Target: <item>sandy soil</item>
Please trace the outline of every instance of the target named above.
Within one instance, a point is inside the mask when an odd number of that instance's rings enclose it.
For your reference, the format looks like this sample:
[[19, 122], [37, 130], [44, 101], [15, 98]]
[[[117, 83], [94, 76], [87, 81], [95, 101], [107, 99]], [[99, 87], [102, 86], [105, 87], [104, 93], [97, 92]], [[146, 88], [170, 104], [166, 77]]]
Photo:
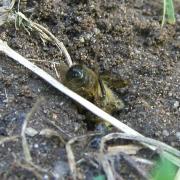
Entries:
[[[31, 18], [35, 21], [45, 26], [60, 40], [64, 43], [74, 62], [86, 64], [90, 68], [98, 67], [100, 72], [109, 71], [131, 82], [126, 89], [114, 89], [118, 96], [123, 99], [126, 105], [123, 110], [114, 114], [115, 117], [146, 136], [154, 138], [165, 142], [177, 148], [180, 148], [180, 36], [180, 11], [178, 2], [175, 3], [177, 20], [176, 25], [165, 25], [162, 30], [160, 23], [163, 5], [146, 1], [132, 0], [128, 1], [114, 0], [105, 1], [101, 0], [77, 0], [79, 1], [69, 0], [65, 1], [59, 0], [42, 0], [27, 3], [27, 9], [34, 6], [36, 7]], [[30, 111], [34, 104], [40, 97], [44, 97], [45, 100], [41, 102], [36, 112], [29, 121], [28, 126], [34, 129], [38, 132], [45, 128], [51, 128], [57, 130], [49, 121], [53, 122], [65, 131], [61, 135], [66, 141], [74, 136], [86, 134], [90, 132], [87, 127], [86, 116], [78, 112], [76, 104], [70, 99], [53, 88], [23, 67], [4, 55], [0, 53], [0, 136], [5, 136], [20, 135], [23, 122], [27, 115]], [[7, 24], [0, 28], [0, 37], [4, 40], [15, 50], [52, 74], [54, 74], [54, 70], [51, 61], [59, 62], [64, 60], [63, 56], [56, 47], [49, 43], [43, 44], [40, 38], [35, 34], [28, 35], [25, 31], [15, 29], [14, 24]], [[54, 172], [59, 167], [68, 167], [67, 158], [64, 144], [57, 139], [53, 141], [38, 134], [32, 137], [28, 135], [28, 141], [33, 159], [33, 162]], [[14, 164], [15, 159], [23, 160], [23, 155], [20, 138], [15, 142], [10, 142], [0, 145], [0, 175], [6, 179], [30, 179], [35, 178], [33, 173]], [[79, 144], [79, 157], [87, 151], [88, 147], [83, 150], [84, 144]], [[65, 168], [59, 176], [68, 175], [67, 168]], [[51, 175], [44, 174], [44, 179], [48, 178]], [[32, 13], [24, 13], [29, 17]], [[43, 60], [47, 62], [37, 62], [37, 60]]]

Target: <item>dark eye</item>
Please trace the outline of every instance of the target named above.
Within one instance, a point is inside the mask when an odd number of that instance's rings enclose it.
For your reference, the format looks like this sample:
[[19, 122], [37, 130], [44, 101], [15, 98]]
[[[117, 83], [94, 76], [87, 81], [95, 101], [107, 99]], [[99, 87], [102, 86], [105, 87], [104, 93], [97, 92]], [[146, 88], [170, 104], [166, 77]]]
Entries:
[[66, 77], [68, 80], [73, 79], [82, 79], [84, 76], [84, 72], [82, 66], [78, 65], [74, 65], [76, 66], [72, 66], [68, 71], [66, 75]]

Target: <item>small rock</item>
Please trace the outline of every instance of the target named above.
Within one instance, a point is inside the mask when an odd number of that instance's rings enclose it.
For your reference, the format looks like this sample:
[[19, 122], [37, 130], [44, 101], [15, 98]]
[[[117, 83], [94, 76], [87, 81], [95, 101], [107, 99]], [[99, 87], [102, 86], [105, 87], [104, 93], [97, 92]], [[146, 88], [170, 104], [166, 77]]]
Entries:
[[175, 134], [177, 139], [180, 141], [180, 132], [176, 132], [176, 134]]
[[46, 109], [43, 110], [44, 114], [48, 114], [49, 111]]
[[37, 132], [34, 128], [31, 127], [28, 127], [28, 129], [27, 127], [25, 132], [28, 136], [32, 137], [38, 134], [38, 130]]
[[169, 144], [173, 147], [177, 144], [174, 142], [172, 142]]
[[61, 107], [62, 106], [63, 106], [65, 102], [63, 101], [59, 103]]
[[100, 30], [98, 28], [94, 28], [93, 30], [95, 34], [96, 35], [100, 34]]
[[175, 101], [173, 106], [175, 109], [179, 107], [179, 101]]
[[34, 148], [37, 148], [35, 149], [39, 148], [39, 145], [38, 144], [34, 144]]
[[46, 173], [43, 177], [43, 180], [49, 180], [49, 177]]
[[84, 43], [85, 41], [84, 37], [80, 37], [79, 40], [81, 43]]
[[8, 134], [5, 127], [0, 127], [0, 136], [8, 136]]
[[155, 134], [155, 136], [158, 136], [156, 137], [160, 136], [161, 132], [160, 134], [160, 131], [156, 131]]
[[92, 34], [89, 33], [85, 35], [85, 39], [88, 40], [90, 40], [92, 38]]
[[167, 130], [163, 130], [162, 133], [163, 136], [169, 136], [169, 132]]
[[65, 178], [61, 178], [65, 176], [69, 173], [69, 166], [67, 162], [62, 161], [58, 161], [57, 163], [56, 161], [53, 171], [54, 176], [55, 174], [56, 179], [62, 179], [60, 178], [64, 179]]
[[81, 127], [82, 126], [78, 123], [74, 123], [74, 131], [77, 132], [78, 132]]

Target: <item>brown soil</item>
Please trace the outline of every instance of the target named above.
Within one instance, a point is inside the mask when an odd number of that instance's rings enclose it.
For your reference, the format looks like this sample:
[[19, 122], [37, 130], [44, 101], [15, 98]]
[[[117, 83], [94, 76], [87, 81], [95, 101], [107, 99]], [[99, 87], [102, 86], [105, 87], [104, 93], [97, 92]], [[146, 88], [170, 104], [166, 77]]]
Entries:
[[[117, 118], [144, 135], [150, 137], [163, 141], [177, 148], [180, 148], [180, 46], [180, 14], [178, 0], [175, 5], [177, 22], [176, 25], [165, 25], [162, 30], [160, 23], [163, 5], [149, 1], [132, 0], [128, 1], [114, 0], [105, 1], [101, 0], [80, 0], [76, 1], [72, 0], [63, 1], [59, 0], [41, 0], [33, 3], [28, 1], [27, 9], [33, 6], [36, 6], [31, 19], [46, 27], [60, 40], [64, 43], [74, 62], [86, 64], [89, 67], [94, 68], [98, 66], [100, 72], [106, 71], [110, 71], [123, 78], [130, 80], [130, 85], [125, 89], [116, 89], [116, 93], [123, 99], [126, 105], [125, 109], [115, 114]], [[66, 140], [73, 136], [88, 134], [87, 123], [89, 122], [84, 122], [85, 114], [78, 113], [76, 104], [70, 99], [56, 90], [38, 77], [3, 54], [0, 55], [0, 135], [5, 136], [20, 135], [23, 122], [27, 114], [31, 109], [34, 104], [41, 96], [46, 99], [41, 103], [36, 112], [29, 121], [28, 126], [33, 128], [38, 132], [45, 128], [51, 128], [57, 130], [47, 121], [52, 121], [58, 126], [64, 130], [66, 135], [62, 134], [62, 137]], [[65, 59], [56, 47], [49, 43], [43, 44], [40, 38], [35, 34], [28, 35], [23, 29], [19, 30], [15, 29], [14, 24], [7, 24], [0, 28], [0, 37], [7, 42], [9, 46], [24, 56], [32, 60], [42, 60], [59, 62]], [[65, 147], [62, 143], [37, 135], [33, 137], [28, 136], [28, 142], [34, 162], [42, 167], [55, 171], [58, 165], [64, 167], [68, 166]], [[21, 145], [21, 140], [14, 142], [10, 142], [0, 145], [0, 174], [8, 179], [31, 179], [35, 176], [28, 171], [18, 167], [17, 169], [13, 163], [15, 158], [19, 160], [23, 160], [23, 153]], [[39, 62], [38, 65], [48, 71], [49, 73], [54, 74], [54, 70], [49, 62]], [[79, 156], [85, 152], [81, 148]], [[49, 175], [44, 174], [44, 180]], [[32, 14], [25, 13], [28, 17]]]

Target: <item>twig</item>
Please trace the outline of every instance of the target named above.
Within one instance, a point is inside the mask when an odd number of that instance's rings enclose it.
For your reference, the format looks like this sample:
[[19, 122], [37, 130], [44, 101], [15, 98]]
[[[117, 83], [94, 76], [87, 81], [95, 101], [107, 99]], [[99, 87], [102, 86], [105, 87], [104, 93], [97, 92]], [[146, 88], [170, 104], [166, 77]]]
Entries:
[[127, 163], [129, 165], [134, 169], [135, 169], [138, 174], [144, 178], [142, 179], [149, 179], [149, 178], [143, 167], [139, 167], [135, 160], [130, 156], [124, 153], [120, 153], [121, 157], [123, 157], [123, 158]]
[[12, 0], [9, 5], [9, 2], [5, 1], [3, 1], [3, 5], [4, 6], [0, 7], [0, 26], [4, 24], [7, 20], [15, 3], [15, 0]]
[[[145, 143], [157, 148], [158, 150], [158, 148], [163, 151], [165, 152], [163, 153], [167, 152], [167, 156], [170, 153], [178, 157], [180, 157], [180, 151], [179, 151], [172, 147], [164, 143], [157, 140], [155, 140], [150, 138], [139, 136], [130, 135], [123, 133], [112, 133], [107, 135], [103, 137], [102, 136], [100, 147], [100, 152], [103, 152], [104, 151], [104, 147], [105, 143], [106, 142], [113, 139], [113, 140], [116, 139], [125, 139], [137, 141], [144, 144]], [[180, 164], [179, 165], [180, 167]]]
[[41, 25], [32, 21], [26, 17], [23, 13], [19, 12], [18, 13], [17, 11], [16, 16], [22, 18], [26, 23], [27, 21], [28, 25], [27, 27], [31, 29], [30, 30], [34, 29], [36, 31], [40, 34], [41, 38], [46, 40], [54, 42], [59, 49], [63, 52], [66, 58], [67, 64], [68, 62], [69, 67], [71, 67], [73, 63], [72, 62], [71, 58], [68, 52], [63, 43], [58, 40], [53, 34], [44, 27]]
[[57, 78], [60, 79], [60, 76], [57, 70], [56, 65], [57, 64], [53, 63], [53, 67], [55, 71]]
[[76, 165], [75, 157], [72, 150], [71, 145], [75, 143], [77, 141], [83, 140], [83, 139], [94, 136], [99, 135], [99, 133], [93, 133], [95, 134], [90, 134], [81, 136], [75, 137], [69, 140], [67, 144], [66, 145], [66, 150], [69, 164], [71, 172], [72, 175], [74, 180], [78, 178], [79, 177], [78, 173], [79, 174], [77, 170]]
[[50, 121], [49, 119], [46, 119], [46, 122], [50, 124], [58, 130], [64, 135], [69, 138], [72, 138], [72, 136], [64, 131], [62, 128], [57, 125], [56, 125], [54, 121]]
[[104, 156], [104, 154], [99, 154], [99, 159], [102, 164], [102, 166], [106, 175], [108, 180], [115, 180], [115, 179], [112, 168], [108, 160], [107, 156]]
[[0, 145], [1, 145], [7, 142], [12, 141], [17, 141], [17, 138], [20, 136], [9, 136], [11, 137], [6, 137], [0, 138]]
[[46, 129], [42, 129], [39, 134], [39, 135], [44, 136], [47, 138], [50, 138], [57, 137], [61, 143], [62, 142], [64, 144], [66, 144], [64, 139], [63, 138], [60, 134], [60, 133], [54, 130], [48, 128]]
[[40, 173], [36, 171], [36, 169], [28, 164], [22, 164], [21, 162], [17, 161], [16, 161], [14, 165], [16, 167], [18, 167], [33, 173], [38, 180], [42, 180], [43, 178], [43, 177]]
[[137, 162], [143, 164], [148, 165], [152, 167], [154, 164], [154, 162], [147, 159], [142, 158], [134, 156], [131, 157]]
[[39, 105], [42, 100], [42, 98], [38, 100], [32, 108], [31, 110], [27, 115], [24, 121], [21, 132], [22, 141], [22, 145], [25, 158], [26, 161], [28, 162], [32, 162], [32, 159], [29, 148], [28, 149], [28, 145], [25, 132], [26, 130], [27, 124], [29, 120], [35, 112], [37, 109]]
[[60, 63], [59, 62], [51, 61], [44, 60], [34, 59], [28, 58], [29, 61], [38, 62], [50, 63], [53, 64], [60, 65]]
[[6, 101], [8, 104], [8, 97], [6, 88], [5, 87], [5, 93]]
[[134, 154], [138, 154], [137, 153], [141, 148], [142, 150], [142, 146], [138, 145], [130, 144], [126, 145], [112, 146], [108, 147], [107, 151], [109, 155], [110, 154], [113, 154], [111, 155], [116, 154], [120, 152], [123, 152], [127, 154], [132, 154], [130, 155]]

